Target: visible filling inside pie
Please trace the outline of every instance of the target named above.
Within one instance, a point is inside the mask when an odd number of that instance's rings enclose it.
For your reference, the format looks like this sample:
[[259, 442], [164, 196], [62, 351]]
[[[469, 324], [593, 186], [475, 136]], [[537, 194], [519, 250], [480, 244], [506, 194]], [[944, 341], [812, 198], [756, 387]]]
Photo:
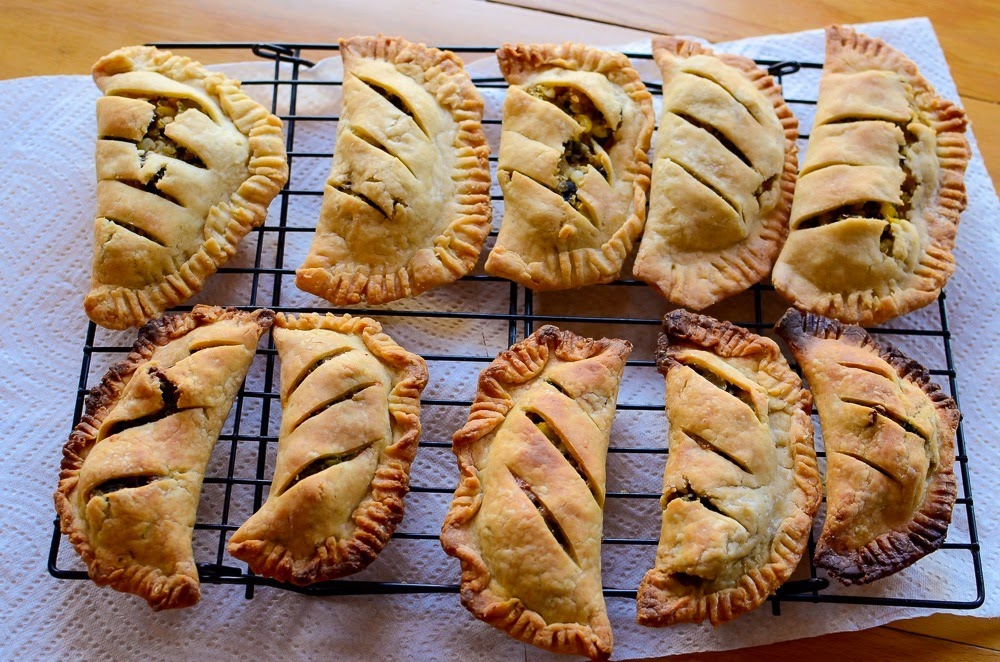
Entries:
[[[904, 179], [900, 189], [900, 204], [895, 204], [885, 201], [871, 200], [851, 203], [804, 218], [797, 224], [796, 229], [810, 229], [828, 225], [852, 218], [859, 218], [885, 221], [887, 223], [880, 237], [880, 251], [887, 256], [893, 257], [896, 237], [898, 231], [894, 226], [901, 223], [912, 223], [911, 215], [912, 211], [911, 202], [918, 187], [918, 182], [910, 166], [907, 154], [919, 141], [915, 133], [904, 124], [897, 124], [902, 131], [905, 138], [904, 144], [900, 147], [899, 166], [904, 174]], [[860, 121], [871, 121], [873, 118], [840, 118], [827, 124], [833, 124]]]
[[588, 486], [588, 487], [597, 500], [597, 494], [588, 476], [583, 470], [579, 461], [556, 430], [539, 413], [532, 411], [527, 411], [526, 416], [553, 445]]
[[160, 475], [138, 475], [134, 476], [126, 476], [110, 479], [94, 487], [90, 492], [88, 500], [97, 497], [102, 497], [115, 492], [128, 489], [136, 489], [150, 484], [164, 477]]
[[165, 128], [174, 121], [177, 116], [190, 108], [204, 113], [200, 105], [191, 100], [172, 97], [158, 97], [145, 99], [155, 107], [154, 116], [147, 129], [145, 134], [137, 145], [141, 158], [148, 152], [154, 152], [163, 156], [180, 160], [204, 169], [205, 165], [196, 153], [177, 143], [166, 135]]
[[275, 496], [279, 496], [293, 487], [299, 482], [333, 467], [352, 461], [358, 457], [372, 446], [376, 442], [370, 441], [358, 447], [341, 453], [322, 456], [314, 460], [308, 464], [296, 474]]
[[730, 381], [724, 377], [704, 366], [692, 362], [690, 363], [682, 363], [702, 377], [718, 388], [729, 394], [734, 396], [745, 404], [757, 415], [757, 411], [752, 394], [744, 388]]
[[553, 537], [556, 541], [563, 549], [573, 562], [579, 565], [577, 558], [567, 536], [558, 521], [553, 514], [542, 502], [538, 496], [527, 482], [521, 477], [511, 471], [512, 476], [519, 489], [524, 493], [538, 512]]
[[149, 374], [157, 380], [161, 396], [162, 405], [159, 410], [134, 419], [116, 421], [98, 433], [97, 442], [110, 437], [129, 429], [156, 422], [182, 411], [178, 404], [180, 394], [176, 386], [161, 369], [153, 368]]
[[367, 389], [379, 384], [376, 382], [365, 383], [357, 384], [343, 392], [319, 403], [300, 417], [298, 421], [290, 428], [289, 434], [310, 419], [319, 415], [338, 404], [352, 399]]
[[593, 218], [576, 194], [591, 166], [606, 179], [610, 181], [608, 152], [614, 143], [614, 130], [589, 96], [574, 87], [538, 84], [526, 90], [530, 95], [554, 104], [582, 127], [583, 131], [578, 137], [563, 144], [563, 155], [559, 165], [558, 180], [558, 191], [567, 202], [593, 222]]
[[403, 99], [388, 88], [381, 84], [369, 78], [356, 77], [385, 99], [392, 105], [413, 120], [425, 135], [429, 135], [426, 129], [421, 122], [417, 115]]

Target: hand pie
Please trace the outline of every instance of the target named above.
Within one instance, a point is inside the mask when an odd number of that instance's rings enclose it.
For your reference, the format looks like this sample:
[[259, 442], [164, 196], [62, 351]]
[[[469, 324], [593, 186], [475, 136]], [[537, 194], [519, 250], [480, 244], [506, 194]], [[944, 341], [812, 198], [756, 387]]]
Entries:
[[491, 227], [489, 150], [482, 127], [483, 102], [457, 55], [397, 38], [378, 36], [339, 40], [344, 67], [342, 105], [332, 169], [325, 187], [320, 219], [309, 254], [297, 273], [296, 286], [339, 305], [360, 303], [378, 304], [416, 295], [464, 276], [476, 264], [483, 242]]
[[955, 402], [933, 384], [924, 368], [894, 348], [875, 341], [862, 328], [790, 309], [775, 328], [789, 344], [815, 397], [827, 455], [827, 515], [815, 554], [815, 563], [846, 584], [867, 583], [901, 570], [939, 547], [945, 539], [956, 495], [954, 441], [960, 415]]
[[618, 339], [591, 340], [547, 325], [498, 356], [479, 378], [479, 389], [467, 424], [453, 436], [461, 477], [440, 540], [447, 553], [460, 559], [462, 567], [461, 602], [478, 618], [520, 640], [551, 651], [607, 660], [612, 650], [612, 635], [603, 595], [600, 567], [606, 457], [619, 384], [632, 344]]
[[88, 566], [89, 575], [96, 583], [141, 596], [156, 610], [191, 606], [200, 598], [198, 572], [193, 558], [192, 538], [203, 476], [212, 451], [239, 388], [254, 357], [259, 338], [270, 327], [274, 313], [263, 309], [252, 313], [198, 305], [190, 313], [166, 317], [145, 325], [127, 358], [112, 367], [87, 399], [85, 412], [65, 446], [55, 501], [62, 529]]
[[248, 563], [252, 572], [301, 586], [354, 573], [369, 565], [383, 548], [403, 516], [403, 499], [409, 488], [409, 471], [420, 437], [420, 395], [429, 378], [423, 359], [399, 347], [373, 319], [310, 314], [295, 318], [278, 314], [272, 335], [281, 361], [282, 418], [275, 471], [267, 501], [230, 539], [229, 552]]
[[663, 112], [657, 132], [648, 219], [632, 272], [674, 303], [698, 310], [746, 289], [768, 274], [785, 238], [797, 171], [797, 121], [786, 106], [777, 83], [751, 60], [737, 55], [717, 54], [700, 44], [670, 37], [653, 39], [653, 55], [663, 75]]
[[238, 83], [218, 73], [211, 73], [191, 59], [148, 47], [128, 47], [114, 52], [94, 64], [93, 77], [104, 96], [97, 100], [97, 213], [95, 218], [92, 287], [83, 304], [89, 317], [102, 326], [119, 329], [140, 325], [199, 292], [208, 278], [236, 251], [238, 242], [251, 230], [264, 222], [268, 205], [286, 181], [288, 172], [281, 121], [243, 93]]
[[651, 97], [625, 55], [569, 43], [562, 45], [504, 45], [497, 53], [501, 70], [510, 85], [503, 108], [503, 121], [497, 177], [504, 193], [505, 213], [496, 243], [485, 264], [486, 271], [536, 290], [558, 290], [609, 282], [618, 276], [624, 261], [643, 228], [650, 171], [646, 157], [654, 122]]
[[666, 409], [669, 422], [669, 451], [664, 476], [662, 529], [654, 568], [646, 573], [636, 597], [640, 624], [658, 626], [708, 619], [716, 625], [759, 607], [794, 572], [804, 551], [823, 492], [813, 445], [810, 396], [773, 341], [727, 322], [678, 310], [666, 316], [657, 354], [658, 369], [666, 376]]
[[813, 130], [795, 192], [789, 235], [771, 276], [778, 293], [803, 309], [866, 326], [912, 311], [934, 301], [954, 269], [953, 249], [960, 213], [965, 207], [964, 173], [969, 156], [964, 113], [956, 105], [938, 97], [911, 61], [879, 40], [859, 34], [843, 26], [827, 28], [826, 57]]

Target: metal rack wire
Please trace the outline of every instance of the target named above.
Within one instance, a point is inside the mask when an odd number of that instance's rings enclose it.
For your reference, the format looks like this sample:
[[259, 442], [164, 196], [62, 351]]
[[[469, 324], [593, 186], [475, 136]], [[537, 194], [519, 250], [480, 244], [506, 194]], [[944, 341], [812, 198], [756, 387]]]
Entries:
[[[222, 492], [209, 519], [201, 508], [195, 534], [209, 537], [209, 544], [199, 548], [198, 567], [202, 583], [243, 585], [246, 598], [252, 598], [258, 585], [315, 595], [346, 595], [400, 593], [457, 593], [458, 583], [407, 575], [374, 579], [345, 579], [299, 588], [253, 574], [225, 553], [227, 540], [243, 520], [234, 521], [234, 509], [242, 498], [251, 500], [254, 512], [260, 507], [269, 483], [267, 455], [276, 446], [277, 436], [272, 433], [278, 387], [274, 345], [259, 348], [259, 385], [242, 387], [216, 451], [223, 456], [203, 482]], [[254, 250], [252, 266], [228, 266], [219, 271], [250, 282], [246, 300], [220, 303], [248, 308], [266, 306], [278, 311], [297, 313], [307, 309], [289, 305], [284, 279], [294, 278], [294, 266], [286, 266], [286, 242], [293, 234], [313, 231], [291, 222], [290, 202], [297, 196], [322, 196], [321, 188], [295, 188], [296, 165], [307, 159], [327, 159], [333, 154], [296, 150], [296, 129], [302, 122], [336, 123], [337, 117], [297, 113], [299, 95], [304, 86], [340, 85], [336, 82], [304, 80], [300, 73], [314, 65], [302, 53], [337, 51], [336, 44], [171, 43], [155, 45], [178, 52], [194, 49], [233, 50], [238, 61], [250, 54], [273, 62], [273, 78], [243, 81], [244, 86], [269, 90], [273, 112], [278, 112], [280, 96], [292, 178], [274, 204], [267, 223], [255, 231], [256, 249], [249, 249], [251, 234], [241, 251]], [[540, 324], [549, 323], [581, 330], [609, 325], [629, 331], [653, 348], [661, 316], [609, 316], [580, 304], [570, 312], [539, 306], [538, 294], [478, 271], [462, 279], [470, 287], [486, 289], [507, 299], [491, 311], [400, 306], [328, 311], [359, 313], [379, 319], [392, 318], [403, 324], [415, 320], [470, 320], [502, 327], [507, 346], [530, 334]], [[974, 610], [984, 602], [985, 591], [964, 435], [960, 425], [957, 437], [956, 473], [960, 487], [951, 531], [962, 530], [963, 540], [948, 540], [936, 554], [949, 553], [967, 570], [970, 585], [961, 596], [905, 597], [835, 588], [807, 558], [797, 574], [770, 599], [773, 614], [779, 614], [782, 602], [838, 603]], [[945, 294], [940, 295], [932, 324], [871, 329], [877, 334], [918, 344], [920, 356], [940, 356], [944, 365], [929, 365], [932, 376], [958, 401], [957, 376], [953, 360]], [[128, 352], [124, 335], [114, 336], [90, 323], [84, 343], [74, 421], [79, 419], [88, 390], [100, 380], [104, 365]], [[758, 285], [729, 303], [730, 320], [766, 335], [785, 306], [769, 285]], [[48, 562], [49, 574], [60, 579], [84, 579], [88, 576], [60, 533], [55, 520]], [[422, 353], [433, 376], [437, 364], [472, 364], [476, 370], [492, 361], [492, 353]], [[619, 445], [613, 436], [610, 456], [657, 455], [656, 481], [667, 453], [664, 438], [642, 445]], [[655, 489], [644, 490], [614, 484], [609, 477], [607, 501], [656, 503], [661, 494]], [[414, 531], [402, 527], [393, 537], [421, 545], [421, 553], [441, 554], [437, 529]], [[412, 483], [410, 495], [426, 494], [449, 500], [458, 478]], [[632, 547], [656, 548], [656, 536], [608, 535], [603, 542], [606, 551]], [[456, 399], [424, 397], [423, 406], [449, 411], [464, 420], [473, 392]], [[779, 82], [802, 72], [822, 68], [814, 63], [763, 61]], [[620, 288], [622, 298], [635, 299], [648, 290], [642, 282], [622, 280], [601, 288]], [[257, 452], [253, 477], [242, 477], [237, 470], [237, 456], [247, 448]], [[618, 412], [663, 412], [662, 400], [657, 403], [619, 402]], [[434, 449], [449, 462], [451, 442], [425, 435], [421, 449]], [[607, 597], [635, 599], [635, 586], [604, 588]], [[650, 355], [630, 360], [625, 372], [654, 368]], [[448, 48], [466, 56], [488, 56], [495, 48]], [[504, 88], [503, 78], [473, 78], [482, 89]], [[815, 106], [815, 99], [786, 99], [790, 106]], [[646, 81], [654, 96], [661, 90], [657, 81]], [[648, 54], [627, 54], [636, 61], [650, 59]], [[486, 117], [485, 124], [499, 125], [499, 117]], [[250, 422], [242, 422], [251, 409], [256, 413]]]

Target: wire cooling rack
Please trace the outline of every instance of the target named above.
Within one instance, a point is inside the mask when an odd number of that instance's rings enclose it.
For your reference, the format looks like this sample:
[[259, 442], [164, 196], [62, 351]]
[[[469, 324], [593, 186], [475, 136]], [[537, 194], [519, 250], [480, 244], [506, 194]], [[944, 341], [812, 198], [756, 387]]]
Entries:
[[[299, 186], [297, 172], [313, 166], [327, 171], [332, 152], [297, 150], [296, 134], [308, 130], [326, 130], [331, 146], [338, 117], [298, 108], [308, 87], [339, 86], [339, 82], [302, 76], [315, 65], [306, 56], [316, 59], [338, 49], [334, 44], [172, 43], [155, 45], [177, 52], [233, 51], [232, 61], [246, 60], [249, 53], [273, 64], [272, 74], [242, 84], [258, 98], [266, 97], [285, 123], [290, 177], [265, 224], [246, 238], [235, 260], [215, 277], [241, 280], [239, 300], [212, 303], [297, 313], [312, 310], [359, 313], [381, 320], [393, 336], [409, 324], [440, 325], [467, 323], [482, 329], [483, 351], [407, 347], [425, 357], [433, 381], [436, 371], [469, 373], [469, 388], [463, 393], [426, 393], [422, 400], [425, 434], [414, 466], [406, 517], [382, 557], [401, 547], [422, 558], [442, 557], [451, 574], [387, 561], [383, 569], [307, 587], [296, 587], [255, 575], [225, 552], [228, 539], [250, 513], [260, 507], [270, 483], [279, 413], [276, 353], [269, 337], [262, 345], [247, 381], [241, 388], [206, 475], [195, 533], [196, 559], [202, 583], [241, 585], [248, 600], [260, 585], [314, 595], [346, 595], [400, 593], [458, 593], [458, 561], [445, 557], [438, 542], [439, 526], [458, 480], [449, 434], [463, 423], [475, 391], [475, 376], [501, 350], [549, 322], [584, 335], [616, 335], [629, 338], [637, 348], [627, 366], [610, 450], [603, 558], [606, 597], [635, 599], [638, 580], [653, 561], [659, 528], [659, 484], [667, 451], [665, 432], [653, 438], [628, 438], [629, 416], [663, 416], [662, 394], [627, 394], [630, 376], [655, 370], [652, 354], [662, 315], [669, 307], [641, 282], [624, 279], [572, 295], [542, 295], [476, 270], [456, 284], [475, 305], [456, 305], [445, 289], [394, 305], [352, 309], [306, 308], [290, 303], [296, 262], [286, 250], [296, 239], [310, 240], [316, 217], [302, 218], [296, 201], [322, 198], [322, 185]], [[841, 588], [812, 564], [813, 539], [797, 573], [770, 599], [773, 614], [779, 614], [782, 602], [838, 603], [974, 610], [984, 602], [985, 591], [964, 434], [958, 427], [956, 473], [960, 489], [948, 539], [934, 555], [949, 555], [948, 564], [966, 573], [964, 586], [929, 589], [887, 579], [866, 587]], [[932, 378], [958, 401], [957, 381], [944, 293], [935, 305], [871, 332], [900, 346], [930, 368]], [[88, 390], [97, 384], [107, 366], [126, 355], [132, 338], [89, 325], [84, 345], [74, 421], [79, 419]], [[786, 305], [766, 283], [707, 311], [768, 336]], [[49, 573], [60, 579], [87, 579], [81, 562], [61, 535], [55, 520], [48, 562]], [[813, 63], [761, 61], [784, 87], [793, 76], [810, 76], [817, 82], [821, 65]], [[809, 94], [786, 100], [797, 116], [811, 116], [817, 87]], [[448, 48], [471, 60], [491, 56], [495, 48]], [[619, 520], [644, 516], [650, 521], [641, 534], [619, 525]], [[501, 77], [472, 78], [483, 91], [505, 88]], [[498, 130], [501, 117], [488, 108], [483, 124]], [[650, 91], [657, 97], [661, 87], [655, 75], [643, 74]], [[494, 189], [494, 228], [501, 214], [503, 197]], [[608, 577], [616, 561], [632, 571]], [[647, 481], [629, 481], [639, 465]], [[637, 67], [651, 56], [629, 53]], [[821, 439], [817, 439], [821, 469], [826, 464]], [[598, 298], [617, 302], [609, 306], [588, 305]], [[497, 131], [490, 140], [495, 168]], [[414, 520], [425, 526], [407, 526]]]

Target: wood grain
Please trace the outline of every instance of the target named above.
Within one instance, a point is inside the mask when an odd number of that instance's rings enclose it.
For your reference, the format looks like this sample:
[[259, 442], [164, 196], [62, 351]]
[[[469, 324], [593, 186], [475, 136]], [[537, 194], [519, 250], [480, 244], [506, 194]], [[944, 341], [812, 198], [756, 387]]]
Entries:
[[[990, 0], [943, 3], [926, 0], [823, 0], [806, 4], [789, 0], [675, 0], [669, 4], [648, 0], [503, 0], [507, 5], [470, 0], [366, 0], [362, 2], [311, 0], [283, 0], [279, 3], [234, 3], [227, 0], [178, 0], [160, 3], [124, 3], [107, 0], [8, 0], [0, 5], [0, 39], [6, 56], [0, 59], [0, 79], [43, 74], [85, 74], [100, 56], [120, 46], [138, 43], [172, 41], [331, 42], [342, 36], [377, 33], [400, 34], [414, 40], [447, 45], [494, 44], [504, 40], [559, 42], [573, 40], [610, 44], [645, 39], [650, 32], [695, 34], [715, 41], [819, 27], [832, 22], [862, 22], [926, 15], [933, 21], [993, 179], [1000, 175], [1000, 92], [994, 72], [995, 35], [1000, 34], [1000, 3]], [[832, 635], [725, 653], [675, 657], [669, 659], [725, 662], [758, 656], [783, 659], [971, 660], [996, 659], [1000, 644], [1000, 621], [939, 614], [866, 631]], [[212, 51], [198, 54], [206, 63], [244, 59], [246, 51]], [[556, 14], [588, 17], [601, 23]]]

